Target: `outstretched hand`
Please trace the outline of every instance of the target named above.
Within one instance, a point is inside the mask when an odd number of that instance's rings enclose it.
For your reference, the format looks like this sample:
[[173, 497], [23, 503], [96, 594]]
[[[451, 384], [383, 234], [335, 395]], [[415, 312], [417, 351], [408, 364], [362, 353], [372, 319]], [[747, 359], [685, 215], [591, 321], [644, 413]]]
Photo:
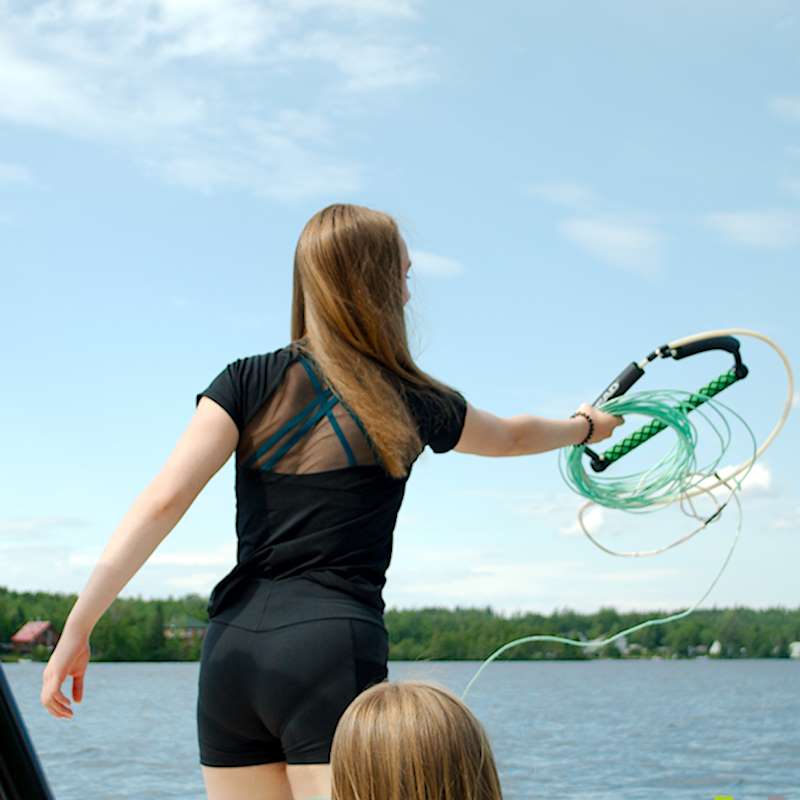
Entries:
[[62, 685], [68, 677], [72, 676], [72, 697], [75, 702], [81, 702], [83, 697], [84, 677], [90, 657], [89, 635], [77, 634], [64, 631], [51, 655], [43, 673], [43, 683], [40, 698], [42, 704], [52, 716], [71, 718], [73, 714], [69, 699], [61, 690]]
[[592, 419], [594, 423], [594, 428], [592, 437], [588, 441], [588, 443], [597, 443], [611, 436], [613, 430], [620, 425], [624, 424], [624, 417], [604, 412], [593, 406], [587, 403], [582, 403], [577, 410], [588, 414]]

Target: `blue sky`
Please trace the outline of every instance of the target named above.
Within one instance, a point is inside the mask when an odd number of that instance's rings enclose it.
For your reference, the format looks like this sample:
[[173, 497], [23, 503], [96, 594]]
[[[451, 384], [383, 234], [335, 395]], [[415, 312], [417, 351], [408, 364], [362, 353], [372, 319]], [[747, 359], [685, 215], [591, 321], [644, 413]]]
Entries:
[[[565, 419], [582, 401], [591, 402], [622, 368], [667, 341], [708, 329], [737, 327], [761, 331], [776, 340], [797, 366], [800, 233], [800, 12], [792, 2], [733, 3], [427, 3], [409, 0], [119, 1], [0, 2], [0, 331], [4, 340], [3, 458], [0, 464], [0, 584], [16, 589], [78, 592], [124, 512], [161, 467], [194, 411], [194, 397], [227, 362], [288, 343], [293, 250], [305, 220], [330, 202], [352, 202], [386, 210], [398, 219], [412, 258], [408, 319], [413, 352], [420, 366], [461, 390], [473, 405], [505, 417], [525, 413]], [[617, 559], [594, 548], [575, 526], [580, 499], [561, 481], [557, 452], [503, 459], [427, 451], [417, 460], [399, 517], [385, 597], [388, 607], [491, 606], [498, 610], [684, 609], [704, 594], [729, 549], [737, 524], [735, 507], [689, 543], [651, 559]], [[794, 480], [798, 427], [796, 409], [745, 485], [742, 537], [728, 569], [704, 605], [798, 606], [800, 496]], [[155, 597], [208, 591], [235, 563], [233, 460], [229, 460], [121, 595]], [[721, 396], [764, 440], [788, 397], [783, 367], [765, 343], [742, 339], [749, 378]], [[614, 549], [639, 550], [666, 544], [692, 527], [676, 508], [644, 516], [595, 509], [589, 518], [594, 533]], [[636, 389], [695, 389], [730, 366], [723, 353], [655, 363]], [[734, 421], [734, 443], [725, 464], [738, 464], [749, 456], [747, 432]]]

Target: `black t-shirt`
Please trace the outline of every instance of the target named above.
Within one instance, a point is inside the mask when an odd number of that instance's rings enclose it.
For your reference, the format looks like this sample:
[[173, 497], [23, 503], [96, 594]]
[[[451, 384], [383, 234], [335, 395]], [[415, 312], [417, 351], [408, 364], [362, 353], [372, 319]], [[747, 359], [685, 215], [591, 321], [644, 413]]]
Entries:
[[[304, 576], [352, 601], [353, 615], [374, 619], [385, 611], [382, 592], [392, 552], [393, 531], [411, 468], [405, 478], [393, 478], [378, 462], [368, 436], [360, 421], [334, 397], [321, 391], [324, 380], [312, 361], [306, 360], [291, 343], [274, 351], [238, 359], [228, 364], [195, 399], [208, 396], [227, 412], [240, 432], [236, 458], [236, 507], [237, 565], [213, 588], [207, 608], [211, 618], [233, 600], [249, 576], [279, 579]], [[467, 402], [458, 390], [451, 394], [407, 388], [405, 397], [424, 444], [441, 454], [457, 445], [465, 421]]]

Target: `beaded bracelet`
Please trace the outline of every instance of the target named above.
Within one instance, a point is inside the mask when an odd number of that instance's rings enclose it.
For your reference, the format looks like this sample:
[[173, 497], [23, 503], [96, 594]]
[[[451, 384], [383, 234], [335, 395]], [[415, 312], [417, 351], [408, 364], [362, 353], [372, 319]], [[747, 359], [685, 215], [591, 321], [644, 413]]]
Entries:
[[594, 423], [592, 419], [589, 415], [581, 411], [579, 411], [572, 414], [570, 418], [573, 418], [580, 415], [587, 419], [589, 423], [589, 429], [587, 434], [585, 438], [575, 446], [580, 446], [586, 444], [592, 436], [594, 431]]

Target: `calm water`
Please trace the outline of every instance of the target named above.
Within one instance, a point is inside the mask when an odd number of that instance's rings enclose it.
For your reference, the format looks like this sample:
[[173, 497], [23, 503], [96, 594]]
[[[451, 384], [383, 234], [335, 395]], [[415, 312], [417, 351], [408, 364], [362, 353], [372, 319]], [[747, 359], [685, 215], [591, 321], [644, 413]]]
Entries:
[[[731, 795], [736, 800], [765, 800], [774, 795], [800, 800], [800, 662], [787, 660], [693, 661], [605, 661], [581, 662], [495, 662], [485, 669], [466, 699], [490, 734], [506, 800], [573, 798], [597, 800], [712, 800], [717, 795]], [[194, 731], [198, 663], [91, 663], [87, 673], [85, 697], [71, 720], [51, 717], [38, 702], [44, 663], [3, 664], [57, 800], [113, 800], [125, 798], [205, 798]], [[389, 662], [390, 680], [420, 679], [440, 682], [460, 694], [481, 662]], [[70, 696], [70, 679], [61, 688]]]

